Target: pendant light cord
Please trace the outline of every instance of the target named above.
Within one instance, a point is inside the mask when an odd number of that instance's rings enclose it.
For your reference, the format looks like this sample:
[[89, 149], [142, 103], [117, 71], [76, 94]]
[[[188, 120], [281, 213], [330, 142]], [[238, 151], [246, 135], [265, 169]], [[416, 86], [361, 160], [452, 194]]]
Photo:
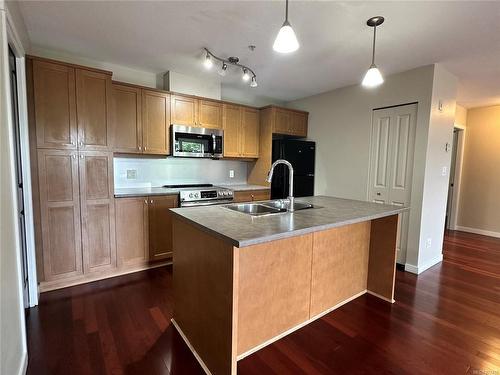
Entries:
[[375, 54], [376, 38], [376, 26], [374, 26], [374, 32], [373, 41], [372, 58], [372, 65], [375, 65], [374, 60], [375, 62]]
[[286, 0], [285, 15], [285, 23], [288, 22], [288, 0]]

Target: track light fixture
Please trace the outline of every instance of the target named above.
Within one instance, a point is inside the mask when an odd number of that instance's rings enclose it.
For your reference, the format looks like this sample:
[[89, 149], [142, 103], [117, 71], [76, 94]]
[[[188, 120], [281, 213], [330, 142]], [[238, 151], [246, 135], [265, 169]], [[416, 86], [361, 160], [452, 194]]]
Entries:
[[362, 81], [362, 85], [370, 88], [375, 87], [383, 83], [384, 81], [383, 77], [378, 68], [375, 64], [375, 57], [376, 35], [376, 28], [384, 22], [384, 17], [380, 16], [376, 16], [367, 20], [367, 25], [373, 28], [374, 32], [373, 37], [372, 62]]
[[207, 69], [211, 69], [213, 65], [213, 59], [222, 63], [221, 68], [218, 73], [222, 76], [225, 76], [227, 71], [228, 65], [232, 65], [241, 68], [243, 72], [242, 79], [245, 83], [246, 82], [250, 81], [250, 87], [257, 87], [256, 75], [252, 69], [244, 65], [239, 63], [239, 57], [228, 57], [227, 59], [221, 58], [215, 55], [210, 51], [206, 47], [204, 49], [206, 53], [204, 61], [204, 65]]

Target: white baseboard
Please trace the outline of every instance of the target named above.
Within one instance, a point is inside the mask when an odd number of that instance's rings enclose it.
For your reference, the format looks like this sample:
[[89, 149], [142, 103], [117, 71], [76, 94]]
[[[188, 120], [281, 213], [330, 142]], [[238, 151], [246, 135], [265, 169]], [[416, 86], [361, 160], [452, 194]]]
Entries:
[[500, 232], [497, 232], [485, 230], [474, 228], [462, 226], [455, 226], [456, 230], [461, 231], [477, 234], [493, 237], [498, 238], [500, 238]]
[[405, 264], [405, 271], [416, 274], [420, 274], [443, 260], [443, 254], [441, 253], [436, 257], [420, 265], [416, 266], [412, 264], [408, 263]]

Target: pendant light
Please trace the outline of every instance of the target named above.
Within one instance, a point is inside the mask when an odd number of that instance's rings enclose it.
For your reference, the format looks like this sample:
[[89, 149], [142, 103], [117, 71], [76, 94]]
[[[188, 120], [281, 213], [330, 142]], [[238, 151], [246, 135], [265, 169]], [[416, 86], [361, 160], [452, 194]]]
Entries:
[[299, 44], [295, 34], [288, 20], [288, 0], [286, 0], [285, 20], [274, 42], [273, 47], [274, 50], [280, 53], [288, 53], [296, 51], [299, 47]]
[[376, 27], [380, 25], [384, 22], [384, 17], [380, 16], [376, 16], [367, 20], [367, 25], [374, 28], [373, 40], [372, 62], [362, 81], [362, 85], [369, 88], [378, 86], [384, 82], [382, 75], [379, 70], [375, 64], [375, 55], [376, 33]]

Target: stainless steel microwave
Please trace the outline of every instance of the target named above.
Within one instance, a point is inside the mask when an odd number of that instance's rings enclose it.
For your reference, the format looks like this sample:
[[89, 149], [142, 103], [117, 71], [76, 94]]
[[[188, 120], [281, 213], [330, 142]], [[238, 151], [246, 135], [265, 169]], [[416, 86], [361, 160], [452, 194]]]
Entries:
[[178, 157], [219, 158], [223, 156], [223, 130], [185, 126], [172, 124], [171, 130], [172, 155]]

